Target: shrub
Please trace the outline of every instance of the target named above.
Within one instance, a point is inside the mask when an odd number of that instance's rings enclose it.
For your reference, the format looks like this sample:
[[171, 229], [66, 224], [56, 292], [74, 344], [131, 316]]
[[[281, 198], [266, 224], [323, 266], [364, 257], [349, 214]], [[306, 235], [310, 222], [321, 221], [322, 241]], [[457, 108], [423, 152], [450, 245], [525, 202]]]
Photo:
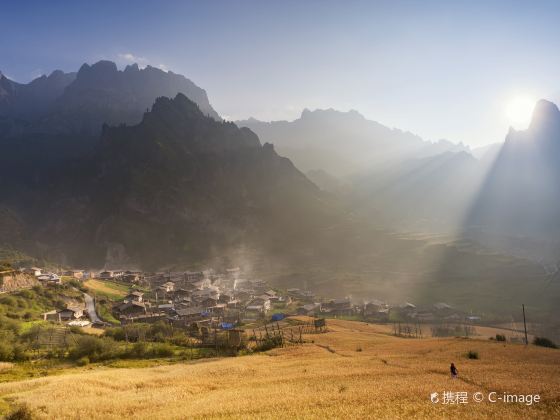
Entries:
[[505, 335], [497, 334], [496, 335], [496, 341], [505, 342], [506, 340], [506, 339]]
[[470, 350], [467, 354], [467, 358], [470, 359], [479, 359], [479, 355], [477, 351]]
[[270, 350], [274, 348], [279, 347], [282, 345], [282, 337], [277, 336], [273, 336], [268, 338], [264, 340], [258, 345], [255, 347], [254, 351], [265, 351]]
[[168, 357], [174, 355], [174, 350], [172, 346], [168, 344], [164, 343], [155, 343], [149, 344], [145, 342], [137, 342], [127, 351], [123, 355], [123, 357], [134, 358], [139, 359], [143, 358], [162, 357]]
[[77, 337], [76, 342], [70, 349], [69, 354], [70, 359], [77, 360], [87, 356], [92, 361], [100, 361], [118, 357], [118, 349], [115, 341], [109, 338], [99, 338], [94, 336], [85, 335]]
[[172, 346], [166, 343], [156, 343], [152, 345], [152, 353], [153, 357], [169, 357], [173, 355], [174, 355], [174, 350]]
[[12, 333], [16, 333], [18, 332], [20, 327], [20, 323], [8, 317], [0, 316], [0, 330], [8, 330], [14, 332]]
[[89, 364], [90, 362], [89, 358], [86, 356], [83, 357], [77, 360], [76, 364], [79, 366], [85, 366]]
[[539, 346], [544, 347], [557, 349], [558, 347], [553, 341], [547, 338], [543, 337], [535, 337], [533, 341], [533, 344]]
[[19, 361], [27, 359], [27, 355], [24, 348], [21, 344], [17, 342], [16, 337], [13, 331], [9, 330], [0, 330], [0, 361]]
[[11, 343], [0, 341], [0, 361], [12, 361], [14, 353], [13, 352], [13, 347]]
[[112, 328], [107, 328], [104, 333], [104, 336], [113, 338], [114, 340], [121, 341], [125, 341], [126, 337], [126, 335], [123, 328], [121, 327], [110, 327]]
[[33, 419], [33, 415], [31, 409], [26, 405], [19, 405], [11, 412], [6, 416], [6, 420], [31, 420]]

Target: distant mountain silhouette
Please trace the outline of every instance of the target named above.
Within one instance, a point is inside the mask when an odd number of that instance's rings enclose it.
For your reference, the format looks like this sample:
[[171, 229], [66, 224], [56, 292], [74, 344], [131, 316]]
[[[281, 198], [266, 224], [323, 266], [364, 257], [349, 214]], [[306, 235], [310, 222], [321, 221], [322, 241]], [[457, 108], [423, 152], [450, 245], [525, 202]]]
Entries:
[[128, 66], [120, 72], [114, 62], [100, 61], [92, 65], [84, 64], [77, 73], [64, 73], [58, 70], [47, 77], [42, 76], [27, 84], [16, 83], [3, 76], [0, 77], [0, 145], [12, 162], [22, 156], [24, 160], [58, 160], [62, 158], [82, 156], [91, 151], [99, 137], [104, 124], [138, 124], [144, 114], [159, 96], [173, 97], [178, 93], [183, 93], [197, 104], [203, 113], [217, 120], [221, 120], [210, 104], [205, 91], [183, 76], [148, 66], [141, 70], [136, 64]]
[[92, 153], [99, 139], [104, 124], [114, 125], [139, 123], [146, 112], [160, 96], [174, 97], [181, 92], [197, 104], [202, 113], [218, 120], [222, 120], [210, 105], [205, 91], [183, 76], [148, 66], [141, 70], [136, 64], [128, 66], [120, 72], [114, 62], [100, 61], [92, 65], [84, 64], [77, 73], [54, 72], [48, 77], [42, 76], [27, 84], [18, 84], [1, 75], [0, 80], [0, 165], [5, 173], [12, 178], [36, 176], [37, 171], [46, 171], [48, 167], [60, 165], [64, 160], [80, 158]]
[[56, 99], [62, 95], [66, 87], [76, 79], [76, 73], [66, 73], [58, 70], [51, 73], [48, 77], [44, 75], [27, 84], [21, 84], [10, 80], [0, 73], [0, 117], [6, 118], [10, 117], [29, 121], [33, 121], [47, 114], [52, 108]]
[[205, 91], [183, 76], [168, 72], [149, 66], [140, 70], [137, 65], [128, 65], [124, 71], [119, 71], [114, 62], [102, 61], [92, 65], [84, 64], [77, 74], [75, 81], [68, 86], [61, 97], [57, 101], [52, 113], [47, 123], [59, 127], [63, 123], [72, 125], [66, 125], [66, 129], [76, 132], [99, 134], [102, 124], [137, 124], [146, 110], [151, 107], [158, 96], [174, 97], [178, 93], [182, 93], [198, 105], [202, 113], [220, 121], [219, 116], [210, 104]]
[[335, 176], [343, 176], [374, 168], [378, 164], [398, 161], [411, 158], [421, 158], [451, 151], [468, 151], [467, 147], [442, 140], [435, 143], [428, 142], [411, 133], [389, 128], [377, 122], [368, 120], [356, 111], [342, 112], [331, 109], [310, 111], [306, 109], [302, 113], [300, 118], [290, 122], [286, 121], [263, 122], [253, 119], [236, 122], [240, 126], [250, 127], [263, 141], [274, 142], [280, 153], [293, 160], [296, 165], [304, 171], [315, 170], [323, 170]]

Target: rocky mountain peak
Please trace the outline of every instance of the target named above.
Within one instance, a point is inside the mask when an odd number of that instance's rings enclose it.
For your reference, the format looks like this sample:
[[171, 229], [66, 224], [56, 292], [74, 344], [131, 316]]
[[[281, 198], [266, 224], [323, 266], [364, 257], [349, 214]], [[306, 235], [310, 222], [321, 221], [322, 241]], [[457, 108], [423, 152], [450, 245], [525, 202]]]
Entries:
[[541, 99], [537, 103], [534, 109], [530, 126], [530, 131], [539, 131], [546, 130], [550, 128], [560, 128], [560, 111], [554, 103], [547, 100]]

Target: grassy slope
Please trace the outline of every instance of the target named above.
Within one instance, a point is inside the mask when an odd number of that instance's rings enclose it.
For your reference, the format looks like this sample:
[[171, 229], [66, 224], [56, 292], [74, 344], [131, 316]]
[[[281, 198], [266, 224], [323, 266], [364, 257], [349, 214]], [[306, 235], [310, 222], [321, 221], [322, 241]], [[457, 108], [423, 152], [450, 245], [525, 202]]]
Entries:
[[[560, 351], [529, 346], [496, 343], [487, 340], [443, 339], [415, 340], [386, 336], [387, 328], [363, 323], [329, 320], [330, 333], [306, 337], [316, 342], [302, 346], [274, 350], [265, 354], [196, 363], [144, 368], [114, 369], [95, 367], [80, 369], [78, 373], [0, 384], [0, 396], [5, 399], [27, 403], [40, 418], [121, 418], [133, 415], [138, 418], [203, 418], [211, 417], [310, 418], [411, 418], [557, 418], [560, 414]], [[544, 401], [531, 407], [512, 404], [488, 403], [448, 406], [430, 403], [429, 394], [444, 391], [539, 393]], [[460, 379], [453, 381], [448, 377], [448, 365], [453, 360], [460, 370]], [[468, 360], [464, 354], [470, 350], [478, 351], [481, 360]]]

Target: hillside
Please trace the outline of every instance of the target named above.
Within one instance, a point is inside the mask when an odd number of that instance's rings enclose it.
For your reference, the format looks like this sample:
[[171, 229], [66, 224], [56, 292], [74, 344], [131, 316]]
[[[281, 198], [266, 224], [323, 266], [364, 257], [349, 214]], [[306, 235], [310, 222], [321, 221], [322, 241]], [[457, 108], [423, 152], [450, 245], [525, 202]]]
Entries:
[[125, 264], [138, 263], [153, 269], [189, 258], [194, 261], [245, 243], [264, 245], [294, 241], [329, 223], [335, 213], [320, 191], [286, 159], [278, 156], [270, 144], [261, 145], [257, 136], [249, 130], [205, 116], [196, 104], [179, 93], [174, 99], [159, 98], [140, 124], [132, 126], [105, 127], [100, 140], [91, 156], [46, 169], [36, 168], [32, 178], [18, 179], [5, 184], [6, 225], [22, 226], [14, 231], [28, 241], [35, 239], [35, 249], [43, 249], [55, 259], [81, 265]]
[[[132, 414], [138, 418], [184, 418], [187, 413], [190, 418], [325, 418], [380, 418], [403, 419], [412, 417], [422, 419], [445, 418], [495, 418], [528, 419], [557, 418], [560, 414], [560, 351], [517, 344], [505, 344], [484, 339], [407, 339], [390, 336], [386, 327], [347, 321], [328, 321], [329, 333], [304, 336], [307, 344], [273, 350], [262, 354], [201, 362], [142, 368], [121, 368], [98, 366], [72, 369], [61, 375], [0, 384], [0, 397], [14, 406], [24, 403], [39, 418], [90, 418], [117, 419]], [[503, 393], [540, 395], [540, 401], [529, 406], [522, 403], [487, 402], [488, 393], [494, 391], [499, 397]], [[468, 404], [431, 403], [430, 394], [436, 391], [441, 399], [445, 391], [468, 392]], [[459, 369], [459, 378], [453, 381], [449, 376], [449, 365], [453, 361]], [[481, 391], [486, 399], [480, 403], [473, 402], [472, 395]], [[478, 351], [479, 360], [471, 360], [466, 357], [468, 351]], [[74, 391], [76, 384], [80, 384], [79, 392]]]

